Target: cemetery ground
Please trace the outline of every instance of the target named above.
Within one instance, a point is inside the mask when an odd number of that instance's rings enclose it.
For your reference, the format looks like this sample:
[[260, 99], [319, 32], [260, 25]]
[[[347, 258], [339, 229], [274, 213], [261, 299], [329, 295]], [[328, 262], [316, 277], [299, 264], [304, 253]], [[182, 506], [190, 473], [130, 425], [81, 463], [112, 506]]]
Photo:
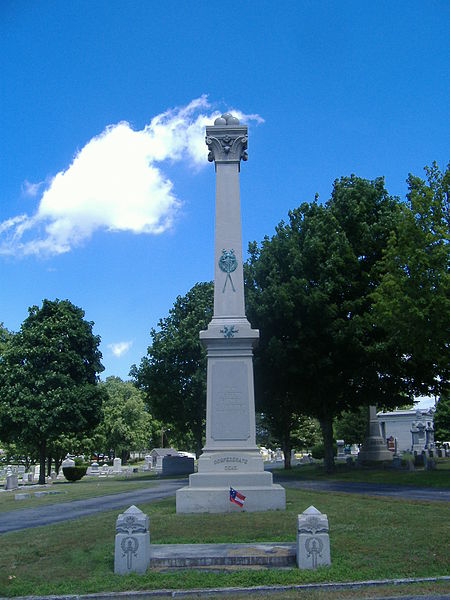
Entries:
[[[8, 494], [4, 493], [0, 494], [0, 519], [2, 512], [27, 508], [33, 508], [45, 505], [97, 497], [143, 489], [156, 482], [156, 477], [154, 473], [149, 474], [138, 473], [128, 477], [122, 476], [106, 479], [100, 479], [96, 477], [86, 477], [75, 483], [64, 480], [55, 482], [50, 486], [26, 485]], [[18, 501], [15, 500], [15, 493], [21, 493], [30, 494], [30, 498]], [[35, 497], [33, 492], [46, 490], [50, 494], [40, 497]]]
[[[2, 534], [0, 558], [0, 596], [63, 594], [78, 594], [112, 591], [238, 587], [265, 585], [295, 585], [318, 582], [334, 582], [449, 576], [450, 526], [448, 503], [404, 500], [353, 494], [320, 492], [287, 488], [287, 510], [258, 513], [237, 512], [223, 515], [207, 514], [176, 515], [174, 498], [138, 505], [150, 518], [151, 543], [197, 543], [295, 541], [297, 515], [312, 504], [329, 517], [332, 560], [331, 567], [308, 571], [294, 569], [235, 568], [231, 569], [150, 570], [144, 575], [113, 575], [115, 523], [119, 509], [59, 524]], [[270, 597], [289, 598], [358, 598], [379, 596], [382, 588], [372, 588], [368, 591], [307, 591], [303, 597], [299, 591], [280, 593]], [[407, 590], [407, 593], [450, 592], [450, 581], [385, 587], [385, 595]], [[80, 493], [98, 493], [93, 484], [81, 481], [70, 485]], [[151, 485], [148, 480], [114, 482], [128, 491], [131, 485]], [[420, 479], [420, 471], [415, 471], [414, 485], [425, 485]], [[442, 468], [448, 487], [450, 470]], [[440, 469], [422, 475], [437, 476]], [[59, 494], [52, 501], [65, 502]], [[367, 472], [366, 476], [375, 477], [376, 471]], [[396, 484], [403, 472], [396, 472]], [[259, 592], [245, 598], [261, 597]]]
[[427, 470], [419, 467], [414, 470], [400, 469], [394, 469], [387, 466], [380, 468], [350, 466], [345, 463], [337, 462], [335, 471], [331, 474], [327, 474], [321, 464], [315, 464], [294, 466], [289, 470], [281, 469], [272, 469], [273, 475], [281, 480], [333, 480], [353, 482], [385, 484], [437, 488], [450, 488], [450, 459], [437, 459], [435, 470]]

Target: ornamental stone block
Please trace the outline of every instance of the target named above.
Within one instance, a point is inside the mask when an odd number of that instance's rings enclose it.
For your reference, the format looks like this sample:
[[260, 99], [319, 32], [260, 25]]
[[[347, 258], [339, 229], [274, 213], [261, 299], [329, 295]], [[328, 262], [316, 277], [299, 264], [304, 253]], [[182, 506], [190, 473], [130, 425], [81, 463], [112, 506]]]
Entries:
[[133, 505], [123, 513], [118, 516], [116, 523], [115, 550], [114, 573], [124, 575], [132, 572], [141, 573], [145, 573], [150, 563], [150, 546], [149, 517]]
[[320, 512], [313, 506], [311, 506], [298, 516], [297, 543], [297, 566], [301, 569], [314, 569], [320, 566], [327, 566], [331, 565], [330, 551], [329, 528], [327, 515]]

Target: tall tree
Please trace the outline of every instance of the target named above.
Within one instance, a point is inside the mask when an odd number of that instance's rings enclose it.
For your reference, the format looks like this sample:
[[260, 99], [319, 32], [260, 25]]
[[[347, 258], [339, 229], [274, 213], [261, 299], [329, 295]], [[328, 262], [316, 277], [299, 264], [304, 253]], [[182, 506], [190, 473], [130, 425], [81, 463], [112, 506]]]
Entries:
[[206, 353], [200, 344], [199, 332], [206, 328], [213, 315], [213, 283], [198, 283], [184, 296], [179, 296], [169, 312], [169, 316], [159, 321], [159, 330], [151, 329], [152, 344], [148, 349], [147, 356], [143, 358], [139, 367], [133, 366], [130, 373], [140, 389], [144, 392], [150, 412], [165, 425], [170, 424], [179, 434], [185, 432], [191, 433], [195, 441], [195, 452], [198, 457], [201, 452], [206, 409]]
[[40, 467], [40, 483], [45, 483], [45, 473], [47, 446], [61, 434], [88, 431], [96, 426], [100, 418], [103, 392], [97, 385], [98, 375], [103, 369], [99, 348], [100, 338], [92, 333], [93, 322], [84, 321], [84, 311], [67, 300], [44, 301], [41, 308], [33, 306], [18, 332], [7, 342], [0, 359], [0, 437], [6, 441], [23, 440], [24, 444], [35, 447], [39, 451]]
[[410, 174], [407, 181], [409, 189], [406, 202], [402, 207], [398, 228], [392, 233], [380, 267], [381, 283], [373, 292], [374, 306], [374, 324], [385, 332], [383, 344], [399, 357], [401, 372], [411, 391], [418, 395], [430, 395], [437, 396], [448, 394], [450, 363], [448, 357], [450, 334], [450, 319], [449, 234], [450, 230], [449, 215], [450, 163], [443, 174], [435, 163], [426, 168], [427, 181]]
[[437, 403], [434, 418], [435, 439], [441, 442], [450, 442], [450, 396], [446, 396], [442, 395]]
[[333, 446], [333, 418], [342, 411], [366, 403], [398, 403], [403, 393], [400, 377], [385, 376], [385, 369], [392, 357], [379, 352], [370, 317], [372, 305], [371, 294], [379, 279], [377, 267], [399, 215], [399, 200], [388, 195], [382, 178], [371, 181], [352, 176], [335, 181], [331, 198], [324, 206], [316, 201], [289, 212], [289, 223], [281, 222], [272, 238], [265, 237], [260, 247], [255, 243], [249, 245], [250, 257], [246, 272], [247, 279], [249, 318], [261, 331], [261, 341], [257, 352], [258, 404], [262, 411], [285, 423], [286, 439], [297, 416], [303, 413], [319, 419], [325, 447], [325, 465], [328, 471], [334, 469]]
[[113, 449], [116, 456], [120, 455], [124, 463], [128, 459], [130, 451], [147, 449], [157, 435], [159, 424], [152, 421], [152, 417], [146, 409], [142, 392], [135, 387], [131, 381], [124, 382], [118, 377], [107, 377], [106, 382], [99, 384], [107, 392], [103, 404], [103, 418], [99, 428], [103, 432], [107, 449]]

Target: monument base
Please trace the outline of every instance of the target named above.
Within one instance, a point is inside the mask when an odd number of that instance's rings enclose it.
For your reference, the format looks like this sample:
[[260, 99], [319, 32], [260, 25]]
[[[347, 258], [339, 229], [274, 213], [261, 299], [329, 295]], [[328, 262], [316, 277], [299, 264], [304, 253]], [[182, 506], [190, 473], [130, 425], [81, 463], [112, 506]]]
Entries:
[[386, 448], [386, 444], [382, 437], [368, 437], [365, 441], [358, 455], [358, 461], [362, 463], [368, 463], [389, 461], [393, 461], [393, 453]]
[[187, 486], [176, 491], [176, 513], [223, 513], [240, 511], [251, 512], [255, 512], [271, 510], [285, 510], [286, 505], [285, 494], [285, 489], [276, 483], [269, 486], [246, 486], [242, 485], [237, 488], [240, 493], [246, 497], [243, 508], [230, 501], [230, 486], [216, 487], [194, 487]]
[[[271, 510], [286, 510], [285, 488], [277, 484], [273, 484], [272, 473], [264, 471], [264, 463], [258, 451], [233, 450], [211, 451], [206, 450], [199, 459], [198, 464], [199, 472], [189, 476], [189, 485], [176, 491], [176, 513], [197, 513], [201, 512], [220, 513], [238, 511], [246, 511], [251, 512]], [[236, 504], [230, 501], [230, 486], [246, 497], [242, 508]]]

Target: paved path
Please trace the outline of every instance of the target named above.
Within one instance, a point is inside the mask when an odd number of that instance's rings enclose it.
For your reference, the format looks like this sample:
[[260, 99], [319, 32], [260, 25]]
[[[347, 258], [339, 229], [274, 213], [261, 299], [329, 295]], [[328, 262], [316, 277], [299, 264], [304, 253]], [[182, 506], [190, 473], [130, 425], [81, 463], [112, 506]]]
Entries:
[[148, 488], [92, 498], [46, 505], [36, 508], [26, 508], [0, 513], [0, 533], [58, 523], [64, 521], [78, 518], [109, 510], [128, 507], [132, 504], [147, 503], [174, 495], [177, 488], [187, 485], [188, 480], [183, 478], [157, 481], [149, 483]]
[[450, 489], [427, 488], [402, 486], [389, 484], [367, 483], [337, 481], [295, 480], [274, 476], [274, 481], [281, 484], [285, 487], [318, 491], [332, 491], [355, 494], [401, 498], [408, 500], [418, 500], [450, 502]]
[[[47, 505], [37, 508], [21, 509], [0, 513], [0, 533], [57, 523], [82, 517], [109, 510], [128, 507], [132, 504], [147, 503], [174, 495], [177, 489], [188, 484], [188, 479], [172, 479], [149, 483], [148, 488], [93, 498]], [[354, 494], [363, 494], [373, 496], [385, 496], [410, 500], [417, 500], [450, 502], [450, 490], [400, 486], [385, 484], [361, 483], [338, 481], [316, 481], [312, 480], [300, 481], [280, 477], [275, 475], [274, 480], [286, 487], [317, 491], [333, 491]]]

